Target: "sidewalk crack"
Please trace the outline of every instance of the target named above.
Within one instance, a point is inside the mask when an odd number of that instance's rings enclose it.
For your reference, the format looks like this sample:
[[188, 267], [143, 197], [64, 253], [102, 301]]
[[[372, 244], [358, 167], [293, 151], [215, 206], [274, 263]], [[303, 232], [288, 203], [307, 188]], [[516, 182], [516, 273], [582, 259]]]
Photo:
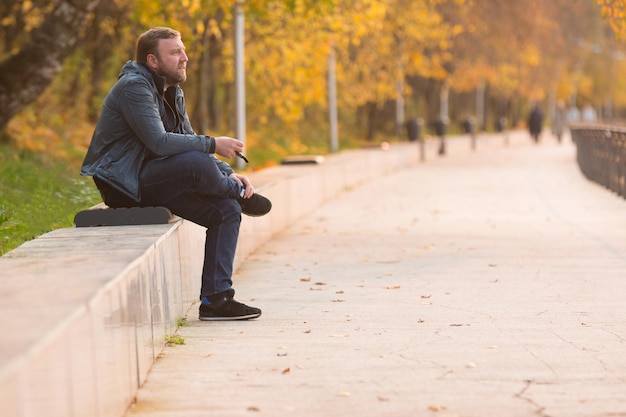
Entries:
[[528, 396], [527, 397], [527, 392], [534, 383], [535, 385], [535, 381], [531, 380], [524, 380], [525, 384], [522, 389], [518, 393], [514, 394], [514, 397], [525, 402], [529, 404], [535, 408], [535, 415], [542, 417], [551, 417], [545, 413], [545, 407], [541, 406]]

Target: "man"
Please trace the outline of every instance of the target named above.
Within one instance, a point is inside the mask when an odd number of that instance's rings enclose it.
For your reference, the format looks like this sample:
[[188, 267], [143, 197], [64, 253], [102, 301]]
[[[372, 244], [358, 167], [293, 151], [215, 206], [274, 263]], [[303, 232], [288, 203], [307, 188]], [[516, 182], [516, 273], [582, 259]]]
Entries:
[[229, 158], [242, 155], [243, 142], [226, 136], [215, 137], [194, 134], [186, 110], [183, 92], [179, 85], [186, 80], [187, 55], [179, 32], [169, 28], [157, 27], [142, 34], [137, 43], [136, 60], [125, 64], [116, 83], [107, 94], [80, 174], [92, 176], [106, 204], [111, 208], [142, 206], [165, 206], [177, 215], [207, 228], [199, 312], [199, 320], [237, 320], [258, 318], [262, 310], [235, 301], [232, 285], [233, 264], [242, 213], [252, 216], [262, 216], [271, 210], [271, 201], [256, 193], [248, 178], [234, 172], [228, 164], [219, 160], [214, 154]]
[[543, 114], [538, 104], [536, 102], [533, 106], [529, 116], [528, 122], [529, 132], [534, 142], [537, 143], [539, 142], [539, 138], [541, 134], [543, 121]]

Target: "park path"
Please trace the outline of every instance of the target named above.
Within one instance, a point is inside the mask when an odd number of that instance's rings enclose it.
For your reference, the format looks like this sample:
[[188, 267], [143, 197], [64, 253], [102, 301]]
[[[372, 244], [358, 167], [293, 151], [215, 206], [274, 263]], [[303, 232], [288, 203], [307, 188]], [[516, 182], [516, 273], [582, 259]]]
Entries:
[[186, 344], [166, 347], [126, 417], [282, 416], [315, 417], [376, 416], [553, 417], [626, 416], [626, 201], [582, 177], [575, 162], [575, 147], [568, 138], [560, 145], [547, 135], [535, 146], [523, 131], [510, 135], [508, 146], [499, 136], [479, 136], [476, 151], [471, 151], [466, 140], [450, 140], [446, 157], [435, 158], [345, 192], [274, 238], [246, 260], [235, 276], [238, 300], [260, 307], [264, 314], [256, 321], [212, 323], [197, 321], [197, 305], [188, 312], [188, 325], [178, 330]]

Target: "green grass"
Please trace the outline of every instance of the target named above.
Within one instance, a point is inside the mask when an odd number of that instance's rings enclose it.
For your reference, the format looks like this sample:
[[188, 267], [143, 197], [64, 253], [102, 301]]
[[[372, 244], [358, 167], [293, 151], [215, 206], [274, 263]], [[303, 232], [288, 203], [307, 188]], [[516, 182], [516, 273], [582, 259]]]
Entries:
[[51, 230], [73, 226], [73, 218], [76, 213], [101, 201], [99, 194], [90, 178], [80, 177], [78, 173], [80, 161], [53, 158], [44, 154], [15, 149], [3, 143], [0, 147], [0, 256], [25, 242]]
[[174, 334], [175, 335], [166, 335], [165, 338], [165, 343], [168, 345], [182, 345], [186, 344], [184, 338], [178, 335]]
[[[57, 159], [48, 154], [16, 149], [0, 138], [0, 256], [24, 243], [54, 229], [73, 226], [73, 218], [76, 213], [100, 202], [101, 198], [91, 179], [78, 176], [83, 155], [77, 155], [75, 150], [67, 152], [72, 156]], [[281, 154], [290, 153], [282, 144], [268, 148], [255, 148], [250, 150], [249, 156], [251, 163], [246, 169], [261, 168], [268, 165], [276, 165], [282, 158]], [[325, 146], [319, 138], [298, 150], [310, 154], [324, 153]], [[355, 140], [348, 141], [343, 139], [341, 148], [350, 148], [359, 147], [360, 142]]]

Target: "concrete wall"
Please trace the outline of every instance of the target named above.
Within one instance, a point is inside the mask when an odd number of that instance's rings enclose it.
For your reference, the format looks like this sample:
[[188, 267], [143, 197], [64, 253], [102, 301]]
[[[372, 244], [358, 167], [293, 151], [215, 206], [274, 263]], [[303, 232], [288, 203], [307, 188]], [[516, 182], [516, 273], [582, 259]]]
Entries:
[[[30, 241], [0, 258], [0, 321], [4, 333], [0, 345], [0, 406], [4, 417], [54, 417], [123, 416], [164, 344], [165, 337], [175, 331], [177, 319], [184, 316], [191, 305], [197, 301], [204, 248], [204, 229], [186, 221], [178, 220], [167, 225], [158, 225], [60, 229]], [[273, 201], [273, 211], [260, 219], [244, 217], [235, 262], [235, 268], [268, 239], [336, 195], [369, 179], [404, 167], [419, 161], [418, 145], [409, 143], [392, 147], [388, 150], [374, 149], [347, 152], [327, 157], [320, 165], [283, 165], [249, 175], [258, 191]]]

